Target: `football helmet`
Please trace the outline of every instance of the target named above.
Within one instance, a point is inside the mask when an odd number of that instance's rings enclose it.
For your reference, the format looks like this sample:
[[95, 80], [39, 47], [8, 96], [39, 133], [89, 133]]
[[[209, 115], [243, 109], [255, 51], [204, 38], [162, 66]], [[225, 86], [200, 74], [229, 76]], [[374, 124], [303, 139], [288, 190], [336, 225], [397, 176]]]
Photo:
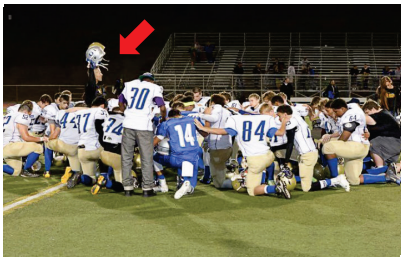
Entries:
[[322, 180], [326, 179], [326, 175], [324, 169], [324, 168], [320, 163], [316, 163], [314, 167], [313, 173], [313, 177], [318, 180]]
[[168, 155], [170, 154], [170, 150], [169, 139], [167, 138], [165, 138], [159, 142], [157, 146], [157, 152], [162, 155]]
[[38, 172], [41, 168], [42, 165], [41, 164], [39, 161], [36, 161], [31, 167], [32, 171], [34, 172]]
[[53, 152], [53, 160], [52, 162], [54, 166], [63, 167], [67, 166], [68, 164], [67, 158], [66, 156], [62, 154], [57, 152]]
[[288, 191], [291, 191], [295, 189], [297, 183], [294, 175], [290, 169], [287, 166], [283, 166], [285, 167], [282, 167], [280, 172], [278, 173], [277, 178], [278, 179], [285, 183]]
[[226, 164], [226, 179], [232, 179], [235, 175], [239, 175], [238, 161], [237, 163], [234, 159]]
[[109, 64], [105, 64], [101, 62], [104, 61], [109, 62], [103, 58], [105, 55], [106, 54], [104, 50], [106, 48], [102, 44], [98, 42], [93, 42], [88, 48], [86, 52], [86, 62], [88, 62], [93, 69], [97, 67], [98, 66], [100, 66], [108, 70], [106, 66]]
[[140, 153], [138, 148], [136, 148], [135, 151], [134, 158], [134, 162], [135, 170], [141, 170], [141, 158]]
[[246, 181], [247, 170], [243, 171], [240, 174], [236, 175], [235, 175], [231, 178], [233, 189], [237, 191], [238, 192], [243, 193], [247, 192]]

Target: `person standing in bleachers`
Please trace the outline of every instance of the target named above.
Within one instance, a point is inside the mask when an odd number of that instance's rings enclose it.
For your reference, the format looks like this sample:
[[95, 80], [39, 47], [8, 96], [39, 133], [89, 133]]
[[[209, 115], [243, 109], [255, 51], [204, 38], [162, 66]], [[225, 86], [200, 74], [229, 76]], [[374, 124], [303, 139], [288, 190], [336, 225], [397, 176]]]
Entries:
[[291, 62], [288, 68], [287, 72], [288, 74], [288, 78], [290, 83], [293, 83], [293, 80], [296, 73], [295, 71], [294, 64]]
[[369, 68], [366, 63], [365, 65], [364, 63], [364, 67], [362, 68], [360, 73], [363, 75], [363, 89], [368, 89], [369, 77], [370, 73], [371, 73]]
[[290, 99], [291, 101], [291, 98], [294, 94], [294, 89], [292, 84], [289, 79], [287, 76], [280, 87], [280, 92], [282, 92], [286, 94], [289, 100]]
[[354, 91], [357, 87], [357, 77], [359, 73], [358, 67], [355, 65], [354, 64], [353, 68], [351, 68], [349, 73], [351, 77], [351, 86]]

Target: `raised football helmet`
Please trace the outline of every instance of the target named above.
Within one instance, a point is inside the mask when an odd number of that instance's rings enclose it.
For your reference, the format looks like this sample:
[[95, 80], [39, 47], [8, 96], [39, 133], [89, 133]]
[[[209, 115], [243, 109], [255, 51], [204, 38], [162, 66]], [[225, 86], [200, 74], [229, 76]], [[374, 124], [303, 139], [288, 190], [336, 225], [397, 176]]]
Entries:
[[101, 62], [104, 61], [109, 62], [103, 58], [105, 55], [106, 54], [104, 50], [106, 48], [102, 44], [98, 42], [93, 42], [88, 48], [86, 52], [86, 60], [94, 70], [97, 66], [100, 66], [108, 70], [106, 66], [109, 64], [105, 64]]
[[162, 155], [169, 155], [170, 153], [170, 151], [169, 138], [165, 138], [159, 142], [157, 146], [157, 152]]

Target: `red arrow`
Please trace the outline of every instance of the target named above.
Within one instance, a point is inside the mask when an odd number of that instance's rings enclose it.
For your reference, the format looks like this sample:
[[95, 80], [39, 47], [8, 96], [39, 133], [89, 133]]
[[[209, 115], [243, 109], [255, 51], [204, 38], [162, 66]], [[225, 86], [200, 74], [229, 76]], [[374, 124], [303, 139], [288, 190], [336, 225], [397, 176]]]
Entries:
[[136, 49], [154, 30], [154, 28], [145, 20], [143, 20], [140, 25], [138, 25], [125, 39], [121, 34], [120, 37], [120, 54], [139, 54], [139, 53]]

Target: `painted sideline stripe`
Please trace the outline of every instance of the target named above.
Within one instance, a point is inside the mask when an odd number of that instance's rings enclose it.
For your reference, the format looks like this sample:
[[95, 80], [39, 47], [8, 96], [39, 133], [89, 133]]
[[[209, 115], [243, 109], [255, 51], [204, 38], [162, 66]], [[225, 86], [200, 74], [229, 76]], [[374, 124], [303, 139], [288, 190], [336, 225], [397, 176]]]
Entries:
[[3, 206], [3, 212], [5, 212], [18, 207], [22, 205], [26, 205], [30, 203], [35, 200], [39, 199], [39, 198], [47, 196], [47, 195], [57, 191], [66, 186], [66, 184], [60, 183], [50, 188], [49, 188], [36, 193], [30, 196], [26, 196], [18, 199], [12, 202], [8, 203]]

